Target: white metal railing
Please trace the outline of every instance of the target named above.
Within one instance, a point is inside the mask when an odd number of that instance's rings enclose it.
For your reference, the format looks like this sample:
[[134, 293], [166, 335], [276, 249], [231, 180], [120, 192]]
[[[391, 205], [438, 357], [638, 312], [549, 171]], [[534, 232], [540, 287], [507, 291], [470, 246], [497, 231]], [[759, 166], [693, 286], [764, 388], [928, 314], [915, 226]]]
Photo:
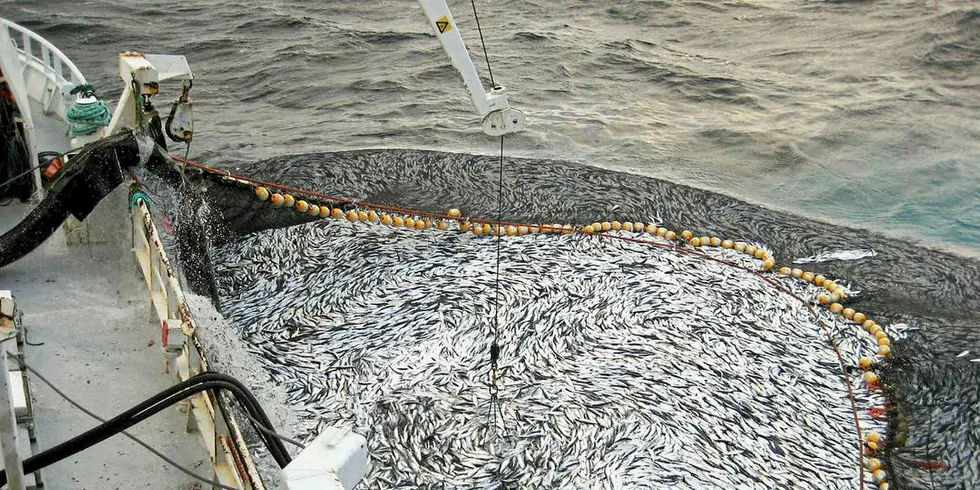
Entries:
[[[33, 72], [43, 76], [43, 80], [28, 80], [30, 73], [25, 69], [25, 79], [28, 83], [29, 96], [40, 103], [46, 112], [55, 112], [64, 117], [67, 106], [63, 100], [69, 96], [70, 90], [80, 84], [86, 83], [85, 78], [71, 60], [55, 46], [33, 31], [8, 20], [0, 18], [0, 28], [6, 29], [22, 60]], [[54, 87], [58, 89], [60, 97], [55, 97]], [[35, 81], [43, 81], [39, 87]]]
[[[12, 490], [23, 490], [27, 488], [26, 480], [21, 461], [24, 455], [20, 454], [20, 447], [17, 420], [16, 396], [14, 392], [17, 388], [11, 375], [8, 363], [8, 346], [0, 346], [0, 441], [8, 482], [8, 487]], [[0, 333], [5, 341], [17, 335], [19, 326], [15, 324], [16, 318], [14, 302], [10, 290], [0, 291]], [[17, 347], [12, 347], [13, 352], [16, 356]], [[14, 371], [19, 375], [18, 379], [22, 379], [20, 371]]]
[[[141, 198], [132, 205], [133, 250], [149, 291], [154, 316], [160, 322], [168, 372], [173, 366], [173, 374], [182, 381], [209, 369], [205, 350], [195, 332], [197, 327], [188, 307], [178, 279], [165, 252], [151, 215]], [[260, 490], [264, 488], [259, 475], [246, 446], [241, 429], [221, 398], [202, 391], [190, 398], [185, 407], [188, 411], [188, 429], [199, 431], [207, 448], [215, 475], [221, 483], [237, 488]]]

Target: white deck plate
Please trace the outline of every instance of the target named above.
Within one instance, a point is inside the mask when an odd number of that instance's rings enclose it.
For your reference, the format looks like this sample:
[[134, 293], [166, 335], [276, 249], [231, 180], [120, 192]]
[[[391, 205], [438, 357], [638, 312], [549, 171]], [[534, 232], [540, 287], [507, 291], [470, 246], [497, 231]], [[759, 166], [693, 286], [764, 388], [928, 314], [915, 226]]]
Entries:
[[38, 102], [31, 100], [31, 108], [35, 129], [35, 135], [38, 151], [51, 151], [64, 152], [70, 149], [70, 139], [67, 135], [68, 128], [67, 123], [63, 121], [55, 114], [51, 114], [47, 115], [43, 114], [41, 106]]
[[27, 414], [27, 403], [24, 388], [24, 382], [23, 373], [20, 371], [9, 371], [8, 376], [12, 394], [12, 399], [15, 409], [15, 416], [20, 417]]
[[[0, 234], [6, 233], [10, 229], [14, 227], [29, 211], [30, 207], [16, 200], [5, 206], [0, 206]], [[0, 271], [0, 288], [11, 288], [12, 286], [3, 282], [2, 275]]]
[[193, 75], [185, 57], [181, 55], [144, 54], [144, 58], [152, 64], [158, 73], [159, 81], [163, 81], [175, 78], [188, 79], [193, 79]]

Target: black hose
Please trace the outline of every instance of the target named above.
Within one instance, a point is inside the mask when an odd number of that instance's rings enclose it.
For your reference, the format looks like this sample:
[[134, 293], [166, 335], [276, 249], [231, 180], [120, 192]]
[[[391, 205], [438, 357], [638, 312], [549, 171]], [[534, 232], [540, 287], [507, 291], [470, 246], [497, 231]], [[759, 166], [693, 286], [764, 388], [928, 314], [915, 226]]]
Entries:
[[[225, 374], [213, 372], [206, 372], [195, 376], [203, 379], [220, 381], [232, 384], [236, 390], [225, 389], [232, 392], [240, 405], [242, 405], [251, 423], [264, 442], [270, 453], [281, 467], [285, 467], [292, 460], [283, 442], [275, 433], [268, 434], [274, 427], [264, 410], [249, 389], [237, 379]], [[256, 421], [266, 429], [262, 430], [256, 425]]]
[[[277, 436], [268, 434], [273, 426], [266, 413], [247, 387], [235, 378], [224, 374], [213, 372], [204, 372], [190, 379], [198, 379], [202, 382], [209, 381], [220, 382], [228, 385], [220, 387], [231, 392], [249, 416], [250, 421], [272, 456], [280, 467], [284, 467], [292, 460], [282, 441]], [[267, 430], [260, 429], [253, 420], [257, 422]]]
[[[22, 461], [24, 474], [32, 473], [87, 449], [129, 428], [187, 397], [205, 390], [223, 389], [231, 392], [250, 415], [267, 427], [271, 427], [270, 421], [255, 398], [242, 383], [229, 376], [218, 373], [206, 372], [170, 387], [117, 416], [71, 439]], [[291, 459], [282, 441], [277, 438], [259, 431], [271, 455], [282, 468], [288, 465]], [[0, 486], [7, 483], [6, 471], [0, 471]]]

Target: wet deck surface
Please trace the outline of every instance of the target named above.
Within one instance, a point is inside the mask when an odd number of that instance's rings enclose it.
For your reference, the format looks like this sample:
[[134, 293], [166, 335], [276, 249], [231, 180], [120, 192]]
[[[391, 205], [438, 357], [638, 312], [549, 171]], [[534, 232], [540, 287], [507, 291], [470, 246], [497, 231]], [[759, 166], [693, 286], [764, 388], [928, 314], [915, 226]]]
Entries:
[[[0, 271], [0, 288], [13, 290], [31, 343], [44, 343], [27, 349], [28, 362], [81, 404], [104, 417], [112, 417], [169, 386], [173, 378], [165, 374], [157, 325], [151, 324], [149, 300], [129, 249], [131, 241], [126, 219], [125, 196], [116, 193], [101, 204], [97, 212], [105, 216], [117, 216], [114, 242], [92, 245], [67, 246], [61, 229], [38, 250]], [[116, 436], [88, 450], [48, 467], [41, 473], [47, 488], [99, 489], [134, 488], [201, 488], [191, 479], [123, 436]], [[183, 432], [185, 416], [174, 409], [165, 410], [131, 429], [131, 433], [201, 475], [212, 476], [206, 452], [197, 435]], [[36, 379], [31, 379], [41, 449], [51, 447], [94, 426], [99, 423], [74, 408]], [[0, 207], [0, 233], [12, 227], [27, 209], [21, 204]]]
[[35, 129], [35, 139], [38, 151], [53, 151], [64, 152], [70, 149], [70, 142], [66, 132], [66, 124], [58, 118], [56, 114], [43, 115], [42, 106], [37, 102], [31, 99], [30, 103]]

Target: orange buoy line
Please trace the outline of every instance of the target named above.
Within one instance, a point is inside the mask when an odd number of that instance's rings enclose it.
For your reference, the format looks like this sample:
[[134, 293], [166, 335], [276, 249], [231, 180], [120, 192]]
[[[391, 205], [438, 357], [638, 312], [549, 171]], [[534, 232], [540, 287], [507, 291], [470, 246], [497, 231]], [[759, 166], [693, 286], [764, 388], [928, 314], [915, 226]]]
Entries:
[[[712, 256], [696, 249], [710, 247], [731, 250], [759, 260], [762, 271], [770, 271], [777, 265], [770, 252], [756, 245], [712, 236], [696, 236], [692, 231], [684, 230], [679, 233], [651, 223], [610, 221], [595, 222], [585, 225], [525, 223], [498, 221], [464, 216], [458, 208], [449, 209], [446, 213], [436, 213], [365, 202], [301, 189], [230, 174], [183, 158], [173, 157], [178, 161], [205, 172], [239, 184], [251, 186], [257, 199], [277, 207], [293, 209], [297, 212], [323, 218], [345, 219], [351, 222], [374, 223], [397, 228], [424, 230], [431, 228], [441, 231], [455, 231], [477, 235], [582, 234], [646, 244], [698, 256], [754, 274], [807, 306], [826, 335], [841, 364], [852, 406], [859, 447], [859, 468], [867, 470], [879, 490], [889, 490], [889, 481], [876, 456], [885, 444], [878, 432], [863, 433], [858, 416], [858, 409], [847, 371], [847, 363], [832, 338], [830, 330], [817, 315], [814, 305], [822, 306], [832, 313], [840, 315], [846, 321], [860, 326], [876, 339], [878, 357], [883, 358], [891, 354], [890, 340], [883, 328], [865, 314], [844, 306], [848, 293], [844, 287], [823, 275], [788, 267], [781, 267], [775, 271], [777, 275], [795, 279], [823, 290], [810, 302], [761, 272]], [[860, 357], [858, 367], [864, 370], [862, 378], [868, 390], [878, 390], [880, 378], [874, 371], [875, 361], [871, 356]], [[673, 243], [656, 242], [650, 239], [605, 233], [609, 231], [626, 231], [663, 239]], [[310, 198], [297, 200], [292, 194], [302, 195]], [[864, 489], [864, 477], [859, 480]]]

